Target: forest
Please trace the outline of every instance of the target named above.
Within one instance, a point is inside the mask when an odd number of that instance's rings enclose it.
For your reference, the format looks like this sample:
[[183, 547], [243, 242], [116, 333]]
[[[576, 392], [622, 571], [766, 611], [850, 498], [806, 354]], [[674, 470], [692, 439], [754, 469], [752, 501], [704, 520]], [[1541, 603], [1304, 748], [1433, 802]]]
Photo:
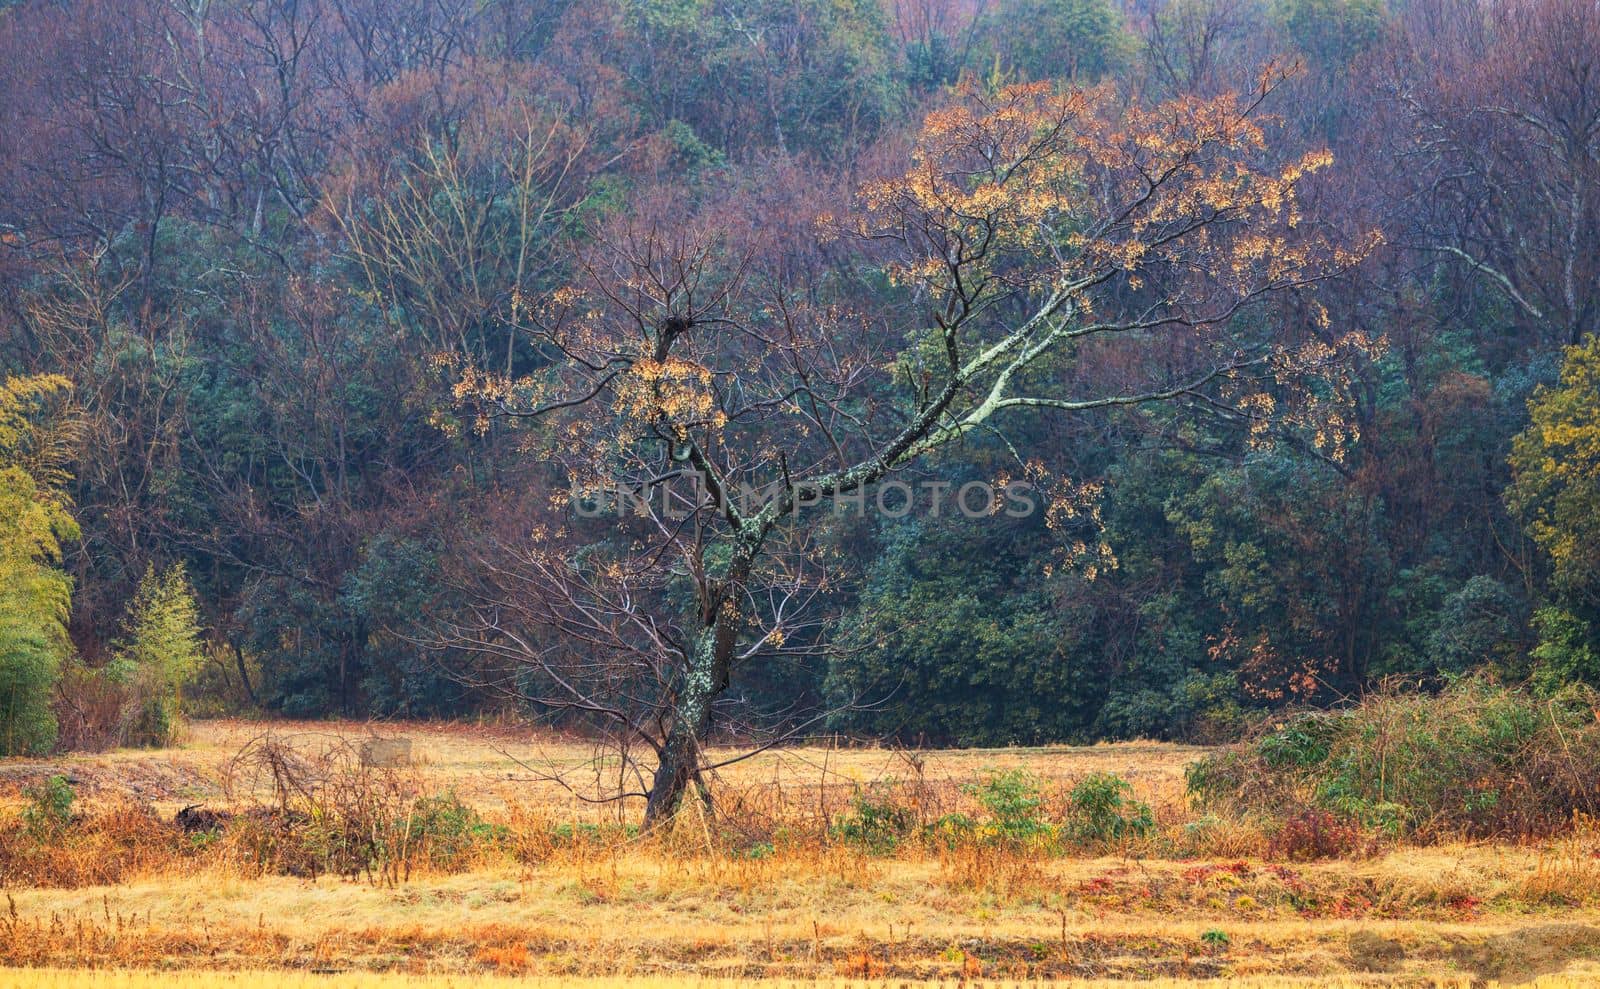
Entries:
[[[760, 742], [825, 732], [967, 747], [1138, 738], [1225, 742], [1273, 711], [1341, 705], [1385, 683], [1425, 693], [1477, 676], [1547, 694], [1600, 677], [1600, 7], [1585, 0], [6, 0], [0, 16], [0, 752], [164, 744], [181, 713], [389, 719], [515, 714], [650, 751], [652, 809], [698, 780], [697, 744], [708, 736]], [[1039, 511], [951, 511], [971, 486], [1031, 492]], [[781, 492], [754, 510], [725, 495], [765, 484]]]

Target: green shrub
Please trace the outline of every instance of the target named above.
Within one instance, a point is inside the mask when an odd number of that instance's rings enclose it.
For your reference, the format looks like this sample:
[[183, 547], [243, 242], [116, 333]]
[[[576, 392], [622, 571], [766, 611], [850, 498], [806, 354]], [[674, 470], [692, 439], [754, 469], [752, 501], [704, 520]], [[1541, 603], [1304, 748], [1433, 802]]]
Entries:
[[1535, 688], [1545, 694], [1558, 693], [1564, 686], [1574, 683], [1600, 684], [1600, 650], [1596, 649], [1594, 632], [1583, 619], [1563, 609], [1548, 607], [1535, 612], [1532, 622], [1540, 640], [1528, 656], [1533, 661], [1532, 682]]
[[1043, 800], [1039, 779], [1021, 768], [989, 774], [982, 782], [966, 786], [966, 792], [975, 798], [988, 814], [989, 820], [981, 832], [986, 838], [998, 844], [1017, 847], [1035, 843], [1054, 837], [1055, 829], [1043, 816]]
[[950, 851], [975, 840], [978, 829], [977, 821], [965, 814], [954, 813], [944, 815], [925, 826], [922, 832], [923, 840], [930, 845]]
[[1591, 770], [1600, 752], [1593, 691], [1575, 686], [1548, 698], [1476, 678], [1455, 682], [1436, 694], [1391, 690], [1373, 694], [1361, 704], [1335, 714], [1304, 715], [1282, 722], [1257, 738], [1206, 757], [1190, 767], [1186, 775], [1190, 795], [1201, 804], [1263, 814], [1281, 820], [1310, 806], [1390, 834], [1536, 835], [1565, 827], [1576, 812], [1600, 807], [1600, 780]]
[[552, 827], [550, 836], [552, 844], [558, 847], [571, 847], [600, 844], [604, 839], [604, 834], [600, 825], [584, 822], [564, 823]]
[[1260, 739], [1259, 752], [1263, 761], [1276, 768], [1306, 768], [1324, 762], [1330, 754], [1330, 745], [1338, 730], [1338, 715], [1315, 712], [1294, 717], [1276, 731]]
[[59, 838], [70, 822], [75, 795], [66, 778], [60, 775], [54, 775], [42, 782], [24, 787], [23, 794], [27, 802], [22, 811], [22, 821], [25, 832], [37, 842], [44, 843]]
[[873, 855], [885, 855], [893, 853], [899, 843], [915, 831], [915, 817], [911, 810], [895, 801], [892, 796], [893, 782], [887, 781], [858, 791], [853, 795], [851, 811], [833, 823], [829, 831], [834, 839]]
[[126, 689], [126, 696], [119, 733], [122, 744], [161, 746], [171, 743], [179, 722], [183, 686], [195, 675], [203, 662], [197, 606], [183, 565], [176, 564], [161, 572], [148, 568], [130, 605], [114, 660], [103, 669], [105, 679]]
[[388, 849], [389, 854], [405, 854], [418, 849], [434, 867], [455, 868], [469, 864], [474, 856], [483, 850], [495, 847], [506, 838], [506, 828], [485, 821], [476, 810], [462, 802], [452, 790], [442, 794], [418, 798], [401, 831], [404, 849]]
[[1145, 835], [1154, 827], [1154, 819], [1150, 807], [1143, 802], [1132, 799], [1131, 785], [1115, 774], [1094, 773], [1081, 780], [1067, 795], [1068, 818], [1066, 825], [1068, 832], [1079, 841], [1107, 842]]

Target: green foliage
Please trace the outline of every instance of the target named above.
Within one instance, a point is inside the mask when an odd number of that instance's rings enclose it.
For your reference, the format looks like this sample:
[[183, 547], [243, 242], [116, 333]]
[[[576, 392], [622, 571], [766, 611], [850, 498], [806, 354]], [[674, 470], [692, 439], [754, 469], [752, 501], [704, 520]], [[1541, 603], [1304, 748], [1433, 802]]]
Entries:
[[1035, 744], [1081, 733], [1092, 716], [1092, 674], [1075, 649], [1067, 619], [1080, 604], [1057, 605], [1054, 586], [1042, 573], [1046, 560], [1036, 557], [1043, 525], [1010, 525], [997, 518], [980, 526], [903, 524], [888, 533], [888, 544], [868, 573], [858, 605], [838, 626], [842, 648], [832, 657], [825, 690], [841, 707], [855, 701], [871, 707], [844, 711], [834, 720], [835, 727], [966, 745]]
[[1333, 740], [1340, 726], [1340, 716], [1320, 713], [1308, 713], [1291, 718], [1276, 730], [1262, 737], [1258, 743], [1258, 751], [1261, 758], [1269, 767], [1280, 769], [1291, 768], [1308, 768], [1328, 760]]
[[1578, 683], [1600, 685], [1600, 641], [1588, 622], [1560, 608], [1546, 607], [1535, 612], [1533, 622], [1539, 642], [1530, 652], [1533, 667], [1531, 679], [1536, 689], [1545, 694], [1557, 693], [1569, 684]]
[[1003, 0], [993, 14], [992, 24], [1002, 67], [1029, 80], [1072, 79], [1082, 82], [1093, 82], [1122, 65], [1133, 45], [1116, 8], [1106, 0]]
[[924, 93], [954, 83], [966, 67], [964, 55], [968, 54], [958, 49], [956, 40], [942, 33], [935, 32], [926, 37], [909, 40], [904, 51], [904, 74], [907, 85], [915, 93]]
[[253, 587], [240, 606], [250, 651], [261, 658], [267, 704], [291, 716], [308, 716], [343, 710], [367, 710], [386, 716], [434, 717], [461, 713], [467, 694], [450, 672], [453, 655], [430, 654], [409, 637], [430, 611], [447, 603], [439, 577], [440, 558], [434, 545], [381, 530], [367, 539], [332, 588], [275, 578]]
[[1529, 402], [1531, 425], [1514, 440], [1510, 461], [1514, 479], [1506, 493], [1507, 503], [1526, 525], [1528, 534], [1549, 559], [1552, 567], [1551, 586], [1559, 609], [1543, 612], [1539, 624], [1541, 642], [1539, 664], [1546, 673], [1543, 682], [1561, 669], [1585, 677], [1585, 682], [1599, 684], [1587, 654], [1600, 647], [1600, 639], [1595, 636], [1595, 618], [1600, 615], [1600, 338], [1590, 334], [1581, 345], [1567, 349], [1558, 384], [1537, 388]]
[[73, 581], [60, 568], [62, 544], [79, 536], [64, 489], [72, 428], [62, 406], [70, 386], [64, 378], [46, 376], [29, 378], [6, 378], [0, 385], [0, 755], [39, 754], [55, 744], [58, 724], [49, 704], [61, 667], [73, 652], [65, 630], [72, 602]]
[[[1105, 538], [1118, 554], [1119, 568], [1091, 585], [1091, 613], [1112, 626], [1090, 638], [1103, 655], [1095, 665], [1105, 670], [1106, 694], [1092, 724], [1091, 737], [1144, 738], [1190, 738], [1209, 741], [1232, 740], [1250, 716], [1242, 701], [1237, 672], [1214, 652], [1216, 631], [1229, 617], [1206, 586], [1205, 559], [1197, 559], [1181, 523], [1175, 523], [1170, 507], [1205, 483], [1211, 471], [1194, 458], [1172, 452], [1128, 456], [1109, 469], [1114, 495], [1108, 499]], [[1146, 589], [1129, 597], [1127, 588]]]
[[1580, 345], [1567, 350], [1558, 385], [1538, 388], [1528, 404], [1532, 423], [1515, 439], [1512, 450], [1513, 482], [1507, 493], [1507, 500], [1526, 522], [1530, 534], [1553, 561], [1556, 588], [1579, 597], [1594, 592], [1600, 551], [1600, 467], [1600, 337], [1591, 335]]
[[943, 815], [923, 827], [922, 839], [933, 847], [953, 850], [975, 842], [979, 833], [979, 823], [968, 815], [961, 813], [952, 813]]
[[1043, 812], [1044, 803], [1039, 779], [1022, 768], [989, 773], [984, 780], [967, 788], [967, 792], [977, 800], [987, 813], [989, 819], [980, 831], [989, 840], [997, 844], [1015, 848], [1023, 848], [1053, 837], [1055, 829], [1045, 818]]
[[1507, 668], [1515, 665], [1522, 642], [1521, 630], [1525, 625], [1518, 601], [1502, 583], [1484, 574], [1470, 579], [1455, 593], [1445, 599], [1438, 613], [1438, 623], [1428, 640], [1430, 654], [1439, 671], [1461, 673], [1485, 667]]
[[59, 837], [71, 820], [75, 794], [66, 778], [60, 775], [53, 775], [44, 781], [25, 786], [22, 793], [26, 801], [22, 813], [23, 826], [27, 834], [37, 842], [46, 843]]
[[459, 657], [429, 652], [407, 636], [414, 635], [421, 617], [440, 604], [439, 557], [434, 547], [417, 540], [382, 532], [365, 545], [360, 564], [344, 579], [338, 604], [353, 625], [353, 634], [364, 634], [361, 651], [366, 667], [361, 683], [369, 710], [387, 717], [439, 717], [462, 712], [465, 691], [452, 670], [460, 670]]
[[672, 139], [684, 127], [713, 154], [733, 151], [757, 142], [771, 142], [787, 152], [833, 155], [856, 148], [897, 116], [901, 98], [895, 87], [893, 50], [885, 8], [875, 0], [801, 0], [785, 3], [750, 0], [714, 3], [697, 0], [627, 0], [619, 5], [630, 37], [630, 74], [645, 114]]
[[484, 821], [475, 809], [463, 803], [453, 791], [419, 798], [411, 809], [399, 834], [399, 847], [388, 849], [386, 853], [392, 856], [401, 856], [411, 847], [423, 847], [431, 864], [441, 868], [460, 868], [470, 863], [474, 856], [504, 840], [507, 834], [505, 827]]
[[1145, 835], [1154, 827], [1154, 818], [1149, 805], [1132, 798], [1132, 786], [1115, 774], [1094, 773], [1079, 781], [1067, 795], [1067, 810], [1066, 831], [1077, 840], [1089, 842], [1112, 842]]
[[[1201, 670], [1181, 668], [1181, 656], [1173, 656], [1165, 663], [1146, 657], [1137, 672], [1150, 680], [1142, 683], [1136, 680], [1115, 685], [1098, 714], [1095, 733], [1124, 738], [1182, 737], [1204, 742], [1232, 740], [1240, 736], [1254, 716], [1239, 700], [1237, 676], [1230, 672], [1207, 673]], [[1162, 665], [1176, 667], [1166, 679], [1154, 675]]]
[[175, 564], [160, 572], [150, 565], [128, 610], [114, 661], [105, 668], [105, 675], [128, 688], [130, 698], [123, 717], [122, 735], [123, 743], [158, 747], [170, 744], [180, 720], [183, 688], [193, 678], [203, 662], [198, 609], [183, 564]]
[[858, 788], [852, 799], [851, 810], [830, 825], [830, 833], [835, 840], [873, 855], [890, 855], [903, 840], [915, 831], [915, 817], [911, 810], [893, 799], [893, 781], [885, 781], [863, 788]]
[[670, 147], [674, 158], [674, 164], [690, 177], [703, 170], [722, 167], [726, 162], [726, 154], [705, 144], [690, 126], [679, 120], [672, 119], [662, 128], [661, 135]]
[[1209, 755], [1189, 768], [1189, 793], [1204, 806], [1219, 805], [1281, 817], [1310, 805], [1388, 833], [1541, 834], [1569, 823], [1573, 811], [1587, 808], [1600, 794], [1600, 785], [1586, 767], [1600, 750], [1600, 727], [1594, 719], [1591, 695], [1571, 688], [1547, 699], [1476, 677], [1456, 682], [1438, 694], [1376, 693], [1360, 705], [1332, 714], [1310, 713], [1290, 718], [1252, 742]]
[[[17, 602], [16, 584], [0, 594], [0, 606], [6, 610], [0, 617], [0, 755], [43, 754], [55, 744], [58, 724], [50, 706], [51, 694], [69, 649], [66, 642], [64, 605], [50, 610], [40, 609], [35, 601]], [[56, 579], [35, 573], [29, 575], [38, 582], [51, 584], [43, 590], [64, 598], [71, 585], [64, 575]], [[0, 506], [6, 500], [0, 493]]]
[[1388, 17], [1382, 0], [1277, 0], [1276, 15], [1296, 48], [1320, 66], [1342, 70], [1362, 53], [1372, 48], [1380, 38]]
[[1190, 492], [1169, 499], [1167, 520], [1187, 538], [1209, 594], [1220, 604], [1221, 627], [1212, 635], [1207, 652], [1235, 670], [1242, 693], [1255, 704], [1326, 700], [1330, 686], [1353, 690], [1362, 682], [1376, 647], [1377, 628], [1366, 618], [1380, 611], [1380, 590], [1393, 572], [1379, 504], [1345, 483], [1336, 471], [1280, 453], [1252, 458], [1243, 467], [1216, 471]]
[[554, 847], [597, 847], [619, 840], [625, 841], [639, 836], [639, 827], [635, 824], [626, 824], [619, 827], [603, 827], [594, 823], [579, 822], [575, 823], [562, 823], [554, 826], [550, 831], [549, 838]]

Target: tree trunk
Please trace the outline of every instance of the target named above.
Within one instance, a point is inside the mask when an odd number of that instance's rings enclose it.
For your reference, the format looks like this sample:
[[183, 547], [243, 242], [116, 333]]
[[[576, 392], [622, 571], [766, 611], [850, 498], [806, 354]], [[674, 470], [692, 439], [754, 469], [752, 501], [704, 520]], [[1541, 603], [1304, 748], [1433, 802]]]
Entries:
[[237, 640], [230, 638], [229, 644], [234, 655], [237, 668], [247, 696], [251, 706], [259, 708], [261, 706], [249, 677], [247, 665], [243, 656], [241, 647]]
[[[687, 730], [680, 732], [675, 724], [664, 750], [662, 759], [653, 778], [644, 818], [644, 829], [649, 830], [670, 819], [676, 811], [691, 783], [699, 783], [699, 739]], [[710, 805], [709, 794], [701, 785], [701, 797]]]
[[737, 629], [731, 606], [725, 599], [715, 607], [715, 616], [697, 638], [676, 690], [673, 715], [647, 802], [643, 827], [648, 830], [672, 817], [692, 783], [699, 788], [701, 798], [710, 810], [712, 799], [701, 778], [700, 765], [701, 747], [711, 723], [713, 702], [728, 688]]

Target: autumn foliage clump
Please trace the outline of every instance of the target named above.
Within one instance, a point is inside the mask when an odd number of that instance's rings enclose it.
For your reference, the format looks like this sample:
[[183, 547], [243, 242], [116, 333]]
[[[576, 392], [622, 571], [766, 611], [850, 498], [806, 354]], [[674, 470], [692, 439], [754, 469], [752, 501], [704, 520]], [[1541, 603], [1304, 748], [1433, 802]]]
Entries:
[[1286, 819], [1277, 834], [1271, 840], [1268, 851], [1269, 857], [1297, 861], [1308, 861], [1349, 856], [1356, 851], [1361, 841], [1361, 829], [1347, 819], [1321, 808], [1310, 808]]

